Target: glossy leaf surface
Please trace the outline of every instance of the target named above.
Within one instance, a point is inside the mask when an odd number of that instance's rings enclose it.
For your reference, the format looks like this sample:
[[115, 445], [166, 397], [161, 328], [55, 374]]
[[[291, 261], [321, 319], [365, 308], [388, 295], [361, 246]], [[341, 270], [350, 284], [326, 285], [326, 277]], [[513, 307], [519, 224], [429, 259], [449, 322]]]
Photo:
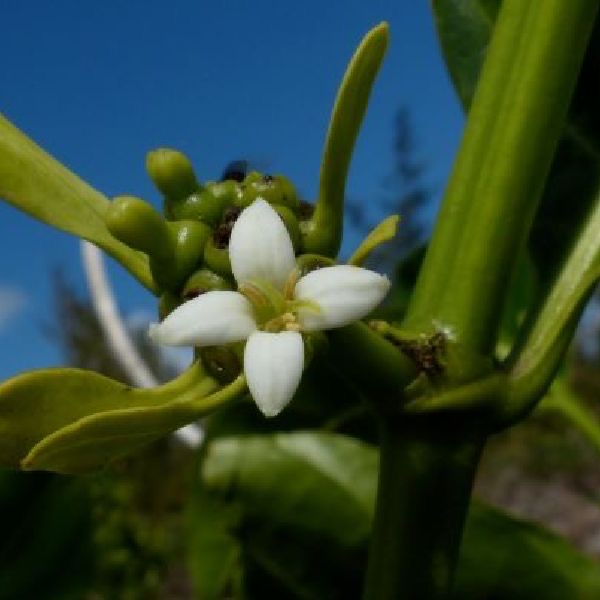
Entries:
[[[236, 552], [238, 562], [235, 577], [244, 579], [247, 598], [262, 597], [267, 593], [296, 598], [354, 598], [361, 582], [363, 563], [374, 504], [378, 457], [374, 448], [362, 442], [336, 434], [300, 433], [222, 438], [211, 443], [203, 464], [202, 475], [206, 491], [221, 502], [221, 537], [229, 540], [228, 552]], [[561, 539], [537, 526], [515, 519], [475, 502], [468, 517], [455, 597], [475, 599], [496, 597], [505, 599], [593, 597], [600, 592], [600, 569], [597, 564], [581, 555]], [[215, 503], [204, 520], [199, 513], [203, 504], [196, 511], [198, 535], [202, 537], [203, 527], [215, 522]], [[212, 598], [232, 588], [232, 581], [221, 580], [220, 590], [202, 597]], [[227, 524], [226, 514], [236, 514]]]
[[31, 372], [8, 381], [0, 386], [0, 460], [3, 467], [50, 470], [65, 473], [79, 473], [98, 469], [115, 458], [122, 456], [153, 440], [158, 438], [201, 416], [244, 389], [243, 380], [239, 379], [230, 386], [212, 395], [217, 389], [216, 382], [202, 373], [196, 366], [179, 378], [161, 387], [152, 389], [135, 389], [95, 373], [76, 369], [55, 369]]

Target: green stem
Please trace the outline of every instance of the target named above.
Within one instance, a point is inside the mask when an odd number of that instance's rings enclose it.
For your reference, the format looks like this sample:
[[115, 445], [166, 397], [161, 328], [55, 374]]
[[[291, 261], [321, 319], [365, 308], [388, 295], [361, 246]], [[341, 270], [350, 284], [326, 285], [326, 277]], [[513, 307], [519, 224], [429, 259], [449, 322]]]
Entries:
[[331, 362], [341, 374], [345, 376], [351, 381], [363, 392], [367, 393], [371, 397], [380, 397], [386, 402], [402, 396], [405, 388], [417, 375], [415, 364], [397, 348], [373, 330], [363, 322], [358, 322], [347, 326], [329, 331], [328, 336], [330, 347], [329, 355]]
[[484, 442], [484, 438], [470, 439], [448, 438], [441, 429], [436, 433], [416, 429], [413, 422], [394, 422], [389, 419], [382, 423], [379, 486], [364, 597], [365, 600], [434, 600], [447, 598], [450, 592], [465, 518], [469, 503], [475, 473]]
[[487, 354], [492, 350], [507, 285], [516, 259], [529, 231], [561, 131], [598, 6], [597, 0], [531, 0], [504, 0], [470, 112], [468, 123], [435, 232], [409, 309], [408, 324], [413, 329], [430, 328], [434, 321], [452, 329], [459, 340], [474, 352]]

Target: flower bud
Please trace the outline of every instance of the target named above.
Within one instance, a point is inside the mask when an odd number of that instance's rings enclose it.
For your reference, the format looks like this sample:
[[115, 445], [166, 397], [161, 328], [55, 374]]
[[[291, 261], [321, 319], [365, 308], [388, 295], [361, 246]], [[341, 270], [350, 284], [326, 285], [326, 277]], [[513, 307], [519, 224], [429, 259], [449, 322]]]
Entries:
[[169, 202], [169, 211], [173, 219], [178, 220], [199, 220], [211, 226], [216, 226], [220, 221], [226, 207], [232, 204], [237, 193], [236, 189], [237, 183], [228, 181], [216, 184], [209, 181], [202, 191], [192, 194], [187, 197], [175, 202]]
[[183, 300], [188, 300], [208, 291], [219, 290], [233, 290], [234, 286], [228, 281], [214, 272], [206, 268], [202, 268], [191, 275], [186, 282], [181, 293]]
[[153, 182], [167, 200], [173, 201], [182, 199], [197, 191], [200, 187], [195, 175], [191, 162], [184, 154], [178, 151], [166, 148], [160, 148], [148, 153], [146, 159], [146, 169]]
[[224, 346], [212, 346], [210, 347], [203, 347], [199, 349], [202, 362], [209, 374], [222, 384], [230, 383], [242, 372], [242, 362], [232, 348]]
[[119, 196], [114, 199], [105, 216], [106, 225], [111, 234], [120, 241], [130, 247], [162, 260], [167, 260], [172, 254], [173, 249], [169, 232], [166, 221], [151, 205], [140, 199], [130, 196]]
[[210, 228], [203, 223], [192, 221], [179, 221], [168, 223], [169, 232], [174, 253], [168, 261], [151, 258], [150, 267], [154, 278], [158, 285], [163, 289], [178, 293], [181, 287], [187, 279], [198, 267], [202, 259], [204, 247], [211, 234]]

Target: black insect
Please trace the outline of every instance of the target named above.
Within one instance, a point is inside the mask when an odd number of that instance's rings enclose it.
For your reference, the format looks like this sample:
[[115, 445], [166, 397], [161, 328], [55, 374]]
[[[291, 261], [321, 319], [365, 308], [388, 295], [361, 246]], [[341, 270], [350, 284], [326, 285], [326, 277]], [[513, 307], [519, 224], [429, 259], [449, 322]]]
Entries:
[[246, 176], [248, 168], [248, 161], [244, 160], [236, 160], [230, 162], [225, 168], [221, 176], [220, 180], [222, 181], [231, 180], [239, 182], [242, 182]]

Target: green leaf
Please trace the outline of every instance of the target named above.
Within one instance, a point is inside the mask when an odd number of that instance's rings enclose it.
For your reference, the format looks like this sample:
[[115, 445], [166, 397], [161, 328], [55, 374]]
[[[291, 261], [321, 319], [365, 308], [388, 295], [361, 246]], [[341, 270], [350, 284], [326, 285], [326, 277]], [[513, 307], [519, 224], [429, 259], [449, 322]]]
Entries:
[[366, 111], [373, 83], [380, 67], [388, 44], [388, 24], [382, 23], [370, 31], [361, 42], [349, 64], [338, 92], [332, 114], [325, 144], [321, 166], [319, 196], [314, 215], [304, 231], [303, 248], [305, 253], [312, 253], [335, 257], [338, 253], [342, 238], [345, 189], [347, 174], [356, 139]]
[[493, 30], [496, 17], [502, 0], [434, 0], [432, 2], [436, 26], [446, 63], [455, 88], [462, 103], [465, 108], [469, 107], [478, 81], [479, 75]]
[[241, 520], [241, 510], [237, 504], [231, 503], [225, 506], [199, 486], [195, 491], [188, 515], [188, 521], [190, 534], [188, 542], [188, 566], [193, 582], [196, 597], [205, 599], [229, 597], [240, 598], [243, 572], [241, 543], [234, 534]]
[[100, 468], [110, 461], [134, 450], [202, 416], [243, 391], [246, 385], [242, 377], [216, 393], [217, 383], [205, 375], [197, 364], [179, 378], [165, 385], [152, 389], [136, 389], [92, 372], [75, 369], [55, 369], [26, 373], [0, 385], [0, 466], [12, 468], [20, 467], [30, 470], [49, 470], [65, 473], [82, 473]]
[[[343, 436], [327, 434], [296, 433], [221, 439], [209, 445], [202, 470], [203, 481], [213, 498], [220, 500], [222, 511], [237, 509], [240, 515], [227, 535], [237, 538], [243, 558], [244, 597], [255, 598], [271, 597], [329, 599], [356, 597], [366, 556], [364, 544], [369, 532], [371, 507], [376, 474], [377, 454], [371, 451], [355, 451], [369, 448], [363, 443]], [[196, 590], [197, 596], [208, 599], [223, 596], [203, 594]]]
[[124, 245], [111, 235], [105, 225], [104, 216], [111, 202], [83, 181], [44, 151], [9, 122], [0, 115], [0, 197], [21, 210], [47, 224], [92, 242], [104, 250], [119, 262], [149, 290], [155, 292], [156, 288], [150, 273], [147, 256]]
[[565, 540], [537, 525], [509, 517], [501, 511], [475, 503], [469, 513], [457, 575], [455, 596], [456, 600], [468, 598], [473, 600], [495, 598], [510, 600], [528, 600], [535, 598], [554, 600], [596, 598], [600, 596], [600, 567], [596, 562], [574, 550]]
[[[378, 456], [376, 449], [362, 442], [336, 434], [299, 432], [286, 434], [232, 437], [214, 440], [209, 446], [202, 467], [202, 480], [206, 490], [221, 503], [221, 510], [240, 510], [226, 534], [237, 539], [244, 561], [245, 597], [340, 598], [356, 597], [360, 588], [375, 498]], [[532, 598], [594, 598], [600, 596], [600, 567], [570, 547], [567, 542], [537, 526], [516, 519], [475, 502], [468, 516], [457, 581], [455, 598], [502, 598], [506, 600]], [[207, 595], [202, 598], [220, 597]]]
[[363, 265], [365, 261], [376, 248], [382, 244], [391, 240], [396, 236], [398, 225], [400, 218], [398, 215], [391, 215], [382, 220], [366, 237], [347, 262], [349, 264], [359, 266]]
[[[247, 510], [268, 515], [273, 522], [283, 522], [310, 530], [317, 534], [335, 539], [345, 545], [353, 545], [363, 540], [368, 534], [377, 464], [377, 454], [364, 443], [344, 436], [324, 433], [291, 433], [266, 436], [248, 436], [244, 438], [224, 438], [209, 445], [202, 471], [203, 479], [211, 490], [226, 493], [236, 488], [241, 493]], [[278, 490], [273, 489], [275, 483], [285, 481], [285, 485], [277, 485]], [[313, 511], [318, 501], [319, 511]]]

